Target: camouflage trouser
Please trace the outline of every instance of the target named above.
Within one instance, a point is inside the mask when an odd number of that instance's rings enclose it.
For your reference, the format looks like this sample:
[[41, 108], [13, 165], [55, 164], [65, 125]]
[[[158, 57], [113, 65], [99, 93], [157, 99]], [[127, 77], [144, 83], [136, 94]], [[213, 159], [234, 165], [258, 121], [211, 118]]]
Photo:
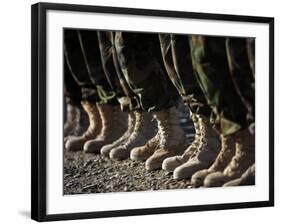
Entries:
[[104, 71], [104, 72], [111, 87], [115, 92], [122, 109], [123, 110], [129, 110], [134, 108], [138, 103], [135, 103], [136, 96], [133, 91], [129, 87], [121, 70], [117, 57], [115, 43], [115, 33], [111, 31], [97, 31], [100, 50], [101, 55], [101, 59]]
[[73, 77], [77, 83], [81, 87], [82, 95], [82, 99], [93, 102], [106, 102], [116, 104], [117, 102], [115, 95], [115, 93], [111, 88], [108, 82], [104, 73], [101, 60], [97, 35], [96, 31], [66, 29], [64, 35], [64, 51], [67, 64], [70, 70]]
[[120, 32], [116, 32], [115, 41], [118, 59], [123, 73], [130, 87], [139, 98], [141, 108], [147, 111], [155, 111], [168, 108], [175, 105], [178, 99], [179, 95], [166, 74], [162, 59], [158, 36], [157, 34]]
[[233, 83], [230, 72], [227, 58], [226, 47], [226, 39], [222, 37], [217, 37], [197, 36], [195, 35], [190, 37], [190, 44], [192, 60], [198, 82], [206, 97], [208, 103], [212, 109], [215, 121], [218, 125], [218, 127], [222, 134], [227, 135], [231, 134], [242, 128], [246, 128], [248, 126], [246, 116], [247, 118], [247, 110], [240, 97]]
[[[249, 123], [253, 123], [255, 116], [255, 82], [251, 67], [251, 63], [254, 70], [254, 57], [251, 50], [248, 55], [247, 41], [253, 38], [226, 38], [226, 45], [227, 55], [230, 71], [231, 76], [236, 90], [240, 97], [248, 112], [247, 119]], [[250, 58], [250, 63], [249, 61]]]
[[205, 97], [198, 83], [194, 74], [190, 52], [190, 48], [188, 42], [188, 35], [160, 34], [159, 33], [159, 38], [163, 60], [168, 74], [171, 80], [177, 89], [183, 100], [192, 112], [201, 114], [205, 116], [210, 116], [211, 110], [207, 104]]
[[74, 79], [68, 66], [66, 62], [66, 60], [64, 57], [64, 95], [66, 98], [66, 103], [72, 103], [70, 104], [80, 105], [80, 101], [82, 100], [81, 89]]

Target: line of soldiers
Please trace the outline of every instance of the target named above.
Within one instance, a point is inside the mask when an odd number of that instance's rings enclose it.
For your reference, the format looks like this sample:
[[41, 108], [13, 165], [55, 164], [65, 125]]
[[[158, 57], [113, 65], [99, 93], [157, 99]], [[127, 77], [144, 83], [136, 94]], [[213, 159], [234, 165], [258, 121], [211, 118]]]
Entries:
[[[114, 160], [121, 160], [129, 158], [136, 161], [145, 161], [145, 169], [150, 170], [163, 169], [173, 173], [174, 179], [191, 178], [191, 183], [197, 186], [230, 186], [254, 184], [255, 178], [255, 137], [254, 133], [255, 111], [255, 45], [255, 38], [243, 38], [191, 35], [166, 34], [127, 32], [98, 31], [78, 29], [64, 29], [64, 93], [66, 98], [67, 110], [66, 122], [64, 127], [65, 149], [73, 151], [83, 150], [87, 153], [100, 153]], [[179, 123], [176, 106], [181, 99], [188, 109], [195, 128], [195, 139], [190, 145], [182, 128]], [[88, 114], [89, 125], [86, 131], [77, 136], [81, 121], [81, 108]]]

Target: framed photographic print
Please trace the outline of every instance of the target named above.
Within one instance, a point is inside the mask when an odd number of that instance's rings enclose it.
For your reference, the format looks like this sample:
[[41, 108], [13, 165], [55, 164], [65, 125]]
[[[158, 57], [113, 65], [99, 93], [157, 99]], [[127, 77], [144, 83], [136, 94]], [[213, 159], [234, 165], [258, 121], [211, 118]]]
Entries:
[[274, 206], [274, 18], [141, 9], [46, 3], [32, 4], [32, 213], [32, 220], [45, 221], [182, 212]]

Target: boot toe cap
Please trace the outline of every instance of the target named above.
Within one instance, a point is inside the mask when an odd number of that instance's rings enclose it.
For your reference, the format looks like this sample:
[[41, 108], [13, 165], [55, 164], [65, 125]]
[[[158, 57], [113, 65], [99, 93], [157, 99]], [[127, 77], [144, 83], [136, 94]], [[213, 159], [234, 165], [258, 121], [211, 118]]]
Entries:
[[91, 141], [87, 141], [84, 145], [84, 148], [83, 149], [85, 153], [99, 153], [101, 149], [101, 148], [104, 144], [104, 141], [94, 140], [89, 140]]
[[114, 145], [110, 144], [102, 146], [102, 148], [100, 150], [101, 155], [108, 157], [111, 150], [113, 149]]
[[152, 170], [161, 169], [163, 161], [167, 158], [175, 155], [174, 153], [163, 149], [158, 149], [160, 150], [156, 150], [153, 155], [149, 157], [146, 161], [145, 166], [147, 170]]
[[162, 169], [167, 171], [170, 172], [174, 171], [177, 167], [183, 164], [184, 163], [180, 160], [179, 156], [173, 156], [175, 157], [170, 157], [165, 159], [162, 164]]
[[115, 148], [110, 151], [109, 156], [111, 159], [116, 160], [123, 160], [129, 158], [130, 154], [126, 148], [122, 147], [117, 147], [119, 148]]
[[206, 168], [201, 164], [195, 161], [188, 161], [175, 169], [173, 174], [173, 178], [177, 180], [183, 179], [187, 179], [191, 178], [192, 175], [196, 172], [201, 169], [202, 169]]
[[145, 166], [146, 170], [150, 171], [160, 169], [162, 164], [162, 160], [158, 160], [153, 157], [151, 157], [147, 159], [145, 163]]
[[148, 153], [150, 152], [143, 147], [136, 147], [132, 149], [130, 153], [130, 159], [134, 161], [144, 161], [148, 159], [152, 154], [153, 153]]
[[208, 175], [207, 176], [204, 181], [204, 186], [207, 187], [219, 187], [223, 185], [228, 179], [227, 176], [226, 176], [221, 172], [214, 172], [216, 173], [212, 173]]
[[192, 175], [191, 180], [191, 184], [197, 187], [202, 186], [204, 182], [205, 177], [209, 174], [211, 173], [207, 170], [209, 169], [205, 169], [203, 170], [198, 171]]
[[133, 148], [130, 153], [130, 159], [136, 161], [142, 161], [141, 155], [140, 155], [139, 151], [140, 151], [139, 147], [135, 147], [137, 148]]

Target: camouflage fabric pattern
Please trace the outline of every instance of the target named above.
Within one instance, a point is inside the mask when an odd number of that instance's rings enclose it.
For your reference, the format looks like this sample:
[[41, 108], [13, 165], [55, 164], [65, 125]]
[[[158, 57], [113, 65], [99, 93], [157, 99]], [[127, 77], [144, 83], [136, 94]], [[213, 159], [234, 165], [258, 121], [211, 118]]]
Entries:
[[223, 135], [227, 135], [232, 134], [241, 129], [247, 127], [247, 110], [240, 97], [233, 83], [230, 72], [226, 50], [226, 39], [223, 37], [217, 37], [194, 35], [190, 37], [190, 46], [193, 66], [195, 70], [195, 74], [209, 105], [212, 109], [213, 121], [216, 123], [219, 130]]
[[101, 55], [101, 59], [105, 75], [111, 87], [115, 92], [119, 102], [121, 105], [122, 110], [130, 110], [134, 108], [134, 102], [133, 98], [135, 98], [135, 94], [130, 88], [127, 83], [120, 67], [116, 52], [115, 41], [115, 32], [109, 31], [97, 31], [100, 51]]
[[165, 67], [170, 78], [173, 83], [177, 89], [183, 100], [192, 112], [201, 114], [208, 117], [211, 111], [207, 103], [204, 95], [195, 77], [190, 53], [189, 40], [187, 35], [163, 34], [159, 34], [159, 37], [162, 55]]
[[117, 55], [122, 71], [127, 82], [132, 91], [138, 96], [141, 108], [146, 111], [156, 111], [168, 108], [174, 106], [178, 99], [179, 95], [166, 74], [162, 59], [158, 36], [157, 34], [120, 32], [116, 32], [115, 41]]

